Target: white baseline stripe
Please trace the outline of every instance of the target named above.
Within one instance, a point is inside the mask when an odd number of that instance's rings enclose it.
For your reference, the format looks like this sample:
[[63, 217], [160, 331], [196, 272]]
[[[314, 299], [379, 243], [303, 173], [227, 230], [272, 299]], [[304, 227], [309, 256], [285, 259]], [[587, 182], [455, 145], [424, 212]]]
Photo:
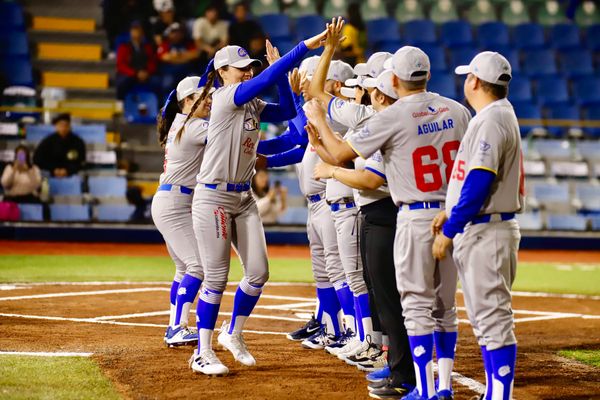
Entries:
[[112, 290], [90, 291], [75, 292], [53, 293], [34, 295], [15, 296], [7, 297], [0, 297], [0, 301], [10, 301], [17, 300], [36, 299], [51, 298], [70, 297], [75, 296], [98, 295], [112, 294], [127, 293], [146, 292], [155, 291], [169, 291], [169, 288], [133, 288], [129, 289], [116, 289]]
[[255, 308], [267, 309], [276, 310], [292, 310], [296, 308], [301, 308], [310, 307], [314, 308], [316, 304], [316, 300], [311, 302], [294, 303], [279, 305], [269, 305], [255, 306]]
[[7, 351], [0, 351], [0, 355], [10, 355], [27, 356], [50, 357], [90, 357], [93, 353], [69, 352], [29, 352]]
[[[170, 311], [157, 311], [151, 312], [130, 314], [107, 316], [96, 317], [89, 319], [96, 321], [103, 321], [124, 319], [139, 318], [157, 316], [169, 315]], [[252, 313], [250, 317], [260, 319], [266, 319], [297, 322], [305, 322], [305, 319], [294, 318], [279, 316], [264, 315]], [[219, 312], [219, 315], [224, 316], [230, 316], [233, 314], [229, 312]]]

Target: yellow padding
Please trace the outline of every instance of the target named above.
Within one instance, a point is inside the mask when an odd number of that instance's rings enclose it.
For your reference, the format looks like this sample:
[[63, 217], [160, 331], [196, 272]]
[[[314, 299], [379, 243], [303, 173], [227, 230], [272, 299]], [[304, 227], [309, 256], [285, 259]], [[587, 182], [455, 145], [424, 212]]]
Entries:
[[43, 86], [73, 88], [90, 88], [101, 89], [108, 88], [109, 78], [108, 74], [104, 73], [86, 73], [64, 72], [42, 72], [42, 82]]
[[33, 30], [63, 31], [80, 32], [95, 32], [95, 20], [91, 19], [80, 19], [64, 18], [48, 17], [34, 16], [33, 21]]
[[55, 60], [66, 60], [89, 61], [97, 61], [101, 60], [102, 45], [98, 45], [58, 43], [38, 43], [38, 59]]
[[118, 144], [120, 143], [120, 136], [119, 132], [108, 132], [107, 131], [106, 136], [107, 143]]
[[154, 196], [159, 185], [158, 181], [153, 182], [147, 181], [130, 181], [127, 186], [139, 186], [141, 190], [143, 198], [150, 198]]

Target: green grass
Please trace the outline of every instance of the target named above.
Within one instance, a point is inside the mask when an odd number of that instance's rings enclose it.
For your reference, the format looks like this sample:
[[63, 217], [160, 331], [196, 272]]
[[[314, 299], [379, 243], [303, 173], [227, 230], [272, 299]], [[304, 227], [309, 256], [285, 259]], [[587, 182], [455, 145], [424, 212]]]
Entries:
[[585, 364], [600, 368], [600, 350], [565, 350], [559, 352], [559, 355], [578, 361]]
[[13, 400], [28, 399], [77, 399], [84, 398], [104, 399], [108, 400], [121, 398], [107, 378], [102, 373], [99, 368], [91, 359], [79, 357], [47, 357], [0, 355], [0, 398]]
[[[174, 267], [169, 257], [103, 256], [72, 256], [38, 255], [33, 256], [5, 255], [0, 258], [0, 282], [95, 281], [169, 281], [173, 277]], [[556, 293], [573, 293], [591, 295], [600, 295], [600, 288], [597, 284], [600, 280], [600, 264], [573, 264], [567, 265], [555, 263], [519, 263], [514, 290], [551, 292]], [[270, 260], [271, 281], [300, 282], [312, 282], [312, 275], [309, 259], [289, 259], [275, 258]], [[241, 280], [242, 273], [238, 259], [233, 256], [230, 276], [230, 280]]]

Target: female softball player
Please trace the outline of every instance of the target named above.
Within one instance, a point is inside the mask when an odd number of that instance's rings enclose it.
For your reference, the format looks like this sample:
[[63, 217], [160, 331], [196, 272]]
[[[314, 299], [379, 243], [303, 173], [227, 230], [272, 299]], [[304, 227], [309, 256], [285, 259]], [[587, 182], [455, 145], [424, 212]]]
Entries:
[[164, 339], [168, 347], [194, 343], [197, 338], [197, 332], [187, 327], [190, 307], [196, 296], [203, 278], [203, 270], [193, 229], [191, 214], [193, 186], [201, 163], [208, 130], [208, 120], [211, 104], [211, 98], [207, 97], [196, 105], [196, 101], [202, 89], [198, 88], [200, 77], [187, 77], [180, 82], [175, 90], [170, 93], [164, 106], [157, 118], [159, 142], [165, 150], [164, 171], [160, 178], [160, 184], [152, 202], [152, 216], [155, 224], [163, 236], [170, 254], [176, 266], [176, 272], [171, 288], [171, 312], [169, 324]]
[[[248, 367], [257, 363], [246, 347], [242, 334], [243, 325], [259, 299], [263, 286], [268, 278], [268, 264], [264, 231], [254, 199], [249, 191], [256, 160], [260, 121], [277, 122], [292, 119], [296, 114], [291, 91], [286, 74], [309, 50], [319, 48], [327, 33], [327, 29], [320, 34], [302, 42], [254, 79], [252, 67], [260, 62], [249, 57], [247, 51], [239, 46], [226, 46], [215, 54], [208, 81], [200, 100], [216, 80], [222, 85], [213, 95], [213, 105], [204, 161], [198, 176], [192, 211], [195, 232], [199, 243], [205, 272], [205, 279], [198, 304], [197, 312], [199, 336], [199, 346], [190, 363], [193, 371], [210, 375], [225, 375], [230, 371], [217, 357], [212, 348], [212, 337], [223, 292], [226, 287], [229, 269], [231, 244], [235, 245], [244, 266], [244, 276], [236, 292], [231, 324], [223, 326], [217, 342], [233, 353], [235, 359]], [[260, 93], [273, 84], [277, 84], [280, 104], [268, 104], [256, 98]], [[274, 57], [272, 46], [267, 45], [267, 58]]]

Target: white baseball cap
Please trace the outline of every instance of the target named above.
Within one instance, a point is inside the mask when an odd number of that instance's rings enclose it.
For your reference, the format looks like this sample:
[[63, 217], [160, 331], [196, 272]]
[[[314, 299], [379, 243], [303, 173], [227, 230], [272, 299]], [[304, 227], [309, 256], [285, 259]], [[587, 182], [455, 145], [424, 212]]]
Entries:
[[462, 65], [455, 68], [455, 74], [462, 75], [472, 73], [480, 79], [489, 83], [503, 86], [507, 86], [512, 78], [512, 74], [511, 65], [505, 57], [496, 52], [485, 51], [476, 55], [470, 63], [469, 65]]
[[384, 66], [385, 69], [392, 69], [395, 75], [403, 81], [419, 81], [427, 78], [430, 71], [430, 60], [426, 53], [417, 47], [405, 46], [397, 50], [391, 58], [385, 61]]
[[156, 11], [159, 12], [163, 12], [167, 11], [172, 10], [174, 9], [174, 5], [173, 0], [153, 0], [153, 5]]
[[385, 70], [376, 78], [369, 77], [365, 79], [363, 83], [365, 88], [376, 88], [383, 93], [388, 96], [394, 99], [398, 99], [398, 96], [395, 91], [392, 85], [392, 75], [395, 73], [391, 70]]
[[224, 47], [216, 52], [214, 58], [214, 69], [216, 70], [225, 66], [231, 66], [237, 68], [244, 68], [252, 64], [256, 66], [263, 65], [260, 60], [250, 58], [247, 51], [243, 47], [232, 45]]
[[364, 76], [360, 75], [354, 78], [348, 79], [343, 84], [347, 87], [351, 87], [360, 86], [364, 88], [363, 83], [366, 78], [368, 78], [368, 76]]
[[345, 82], [350, 79], [354, 77], [354, 72], [352, 67], [348, 64], [339, 60], [335, 60], [331, 62], [327, 75], [326, 80], [333, 80], [341, 82]]
[[190, 76], [181, 80], [178, 84], [176, 89], [177, 97], [177, 101], [180, 101], [194, 93], [201, 93], [202, 88], [197, 87], [200, 81], [200, 77], [196, 76]]
[[309, 79], [313, 76], [319, 62], [320, 58], [319, 56], [314, 56], [306, 58], [302, 61], [299, 67], [299, 71], [302, 72], [306, 72], [306, 74]]
[[359, 63], [354, 67], [354, 71], [356, 75], [367, 75], [374, 78], [378, 76], [384, 69], [384, 64], [386, 60], [392, 58], [392, 54], [388, 52], [376, 52], [371, 55], [366, 63]]
[[341, 95], [347, 98], [351, 99], [355, 99], [355, 89], [351, 87], [342, 87], [340, 90]]

